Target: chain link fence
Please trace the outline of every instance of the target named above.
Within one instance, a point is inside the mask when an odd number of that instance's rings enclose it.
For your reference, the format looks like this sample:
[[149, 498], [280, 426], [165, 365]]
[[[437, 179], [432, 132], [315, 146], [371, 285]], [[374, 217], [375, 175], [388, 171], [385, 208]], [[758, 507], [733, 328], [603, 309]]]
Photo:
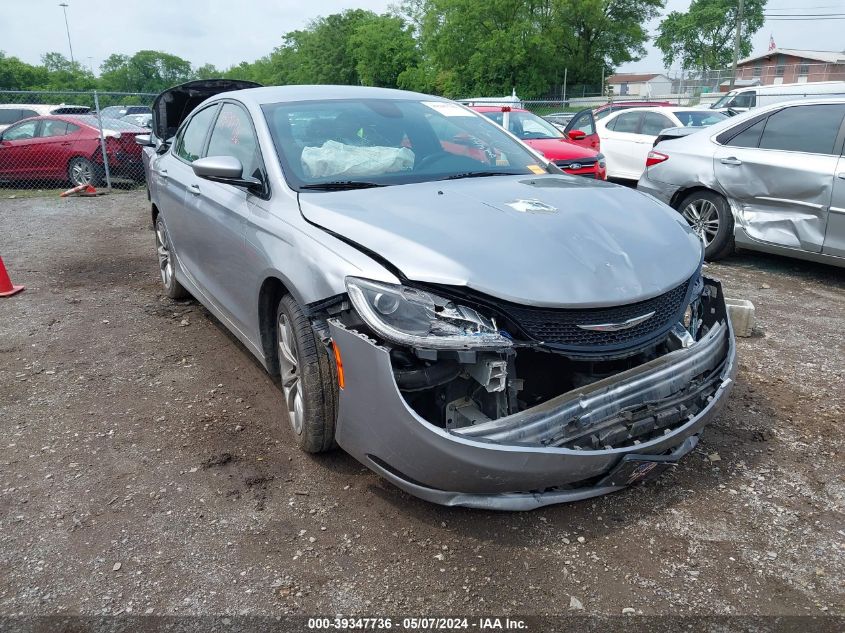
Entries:
[[51, 91], [0, 91], [0, 197], [16, 197], [54, 195], [72, 188], [89, 186], [110, 192], [125, 191], [144, 186], [145, 180], [141, 146], [136, 143], [136, 136], [149, 133], [152, 103], [156, 95], [144, 93], [61, 92]]

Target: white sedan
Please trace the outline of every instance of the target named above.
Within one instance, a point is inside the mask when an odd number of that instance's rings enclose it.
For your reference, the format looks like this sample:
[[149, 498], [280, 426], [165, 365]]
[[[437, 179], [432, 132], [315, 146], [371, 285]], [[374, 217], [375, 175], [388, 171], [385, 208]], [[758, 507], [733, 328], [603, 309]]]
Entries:
[[650, 107], [621, 110], [595, 122], [596, 131], [600, 138], [601, 152], [606, 156], [608, 177], [629, 180], [638, 180], [645, 169], [647, 156], [660, 132], [666, 128], [683, 127], [705, 127], [726, 119], [726, 115], [715, 111], [684, 107]]

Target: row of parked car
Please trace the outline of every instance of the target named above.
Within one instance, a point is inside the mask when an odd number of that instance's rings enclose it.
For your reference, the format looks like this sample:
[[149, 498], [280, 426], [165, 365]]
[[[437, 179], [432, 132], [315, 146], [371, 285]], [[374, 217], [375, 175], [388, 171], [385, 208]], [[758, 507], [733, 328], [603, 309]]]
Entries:
[[111, 175], [138, 181], [144, 178], [140, 149], [134, 137], [148, 133], [152, 112], [147, 105], [110, 106], [102, 109], [99, 118], [86, 106], [30, 104], [0, 104], [0, 181], [57, 183], [68, 182], [74, 186], [101, 183], [106, 171], [100, 139], [101, 127]]

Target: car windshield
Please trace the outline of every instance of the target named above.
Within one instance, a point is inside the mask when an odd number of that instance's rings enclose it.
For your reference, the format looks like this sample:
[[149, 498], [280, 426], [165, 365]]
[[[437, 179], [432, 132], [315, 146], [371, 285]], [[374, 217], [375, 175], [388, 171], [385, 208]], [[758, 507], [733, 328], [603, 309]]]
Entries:
[[674, 111], [673, 113], [681, 122], [684, 127], [698, 127], [709, 126], [729, 118], [720, 112], [713, 112], [706, 110], [698, 110], [688, 111]]
[[736, 92], [729, 92], [714, 103], [711, 107], [713, 109], [717, 109], [727, 107], [729, 103], [738, 93]]
[[394, 185], [437, 180], [516, 174], [528, 175], [548, 173], [547, 168], [539, 164], [536, 156], [497, 127], [472, 111], [452, 102], [380, 99], [312, 101], [265, 104], [262, 108], [286, 178], [294, 189], [312, 190]]
[[[540, 117], [529, 112], [515, 111], [510, 111], [509, 122], [508, 128], [510, 132], [522, 139], [526, 140], [549, 139], [562, 138], [563, 134], [554, 126]], [[483, 112], [484, 116], [496, 122], [497, 124], [502, 125], [504, 117], [504, 113], [500, 111], [494, 112]]]

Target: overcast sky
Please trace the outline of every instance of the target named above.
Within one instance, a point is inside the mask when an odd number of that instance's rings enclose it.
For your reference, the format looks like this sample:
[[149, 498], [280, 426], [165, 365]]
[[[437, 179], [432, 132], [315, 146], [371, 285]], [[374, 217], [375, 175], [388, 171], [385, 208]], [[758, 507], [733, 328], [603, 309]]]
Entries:
[[[68, 18], [75, 59], [96, 69], [111, 52], [130, 54], [143, 49], [154, 49], [172, 53], [189, 60], [196, 66], [210, 62], [221, 68], [263, 56], [280, 44], [282, 33], [303, 27], [312, 19], [351, 8], [364, 8], [383, 13], [394, 0], [319, 0], [308, 3], [290, 0], [133, 0], [123, 2], [111, 0], [64, 0], [68, 5]], [[37, 63], [44, 52], [55, 51], [68, 55], [68, 46], [60, 0], [0, 0], [3, 9], [0, 21], [0, 50], [31, 63]], [[779, 47], [823, 50], [843, 50], [845, 39], [842, 34], [845, 21], [835, 21], [770, 21], [754, 36], [754, 52], [765, 52], [771, 34]], [[823, 13], [845, 8], [845, 0], [769, 0], [768, 9], [792, 9]], [[659, 71], [663, 66], [660, 53], [649, 46], [647, 58], [619, 69], [625, 71]], [[665, 11], [684, 10], [689, 6], [689, 0], [668, 0]], [[11, 5], [19, 5], [21, 10], [8, 10]], [[657, 26], [656, 22], [648, 27], [652, 34]]]

